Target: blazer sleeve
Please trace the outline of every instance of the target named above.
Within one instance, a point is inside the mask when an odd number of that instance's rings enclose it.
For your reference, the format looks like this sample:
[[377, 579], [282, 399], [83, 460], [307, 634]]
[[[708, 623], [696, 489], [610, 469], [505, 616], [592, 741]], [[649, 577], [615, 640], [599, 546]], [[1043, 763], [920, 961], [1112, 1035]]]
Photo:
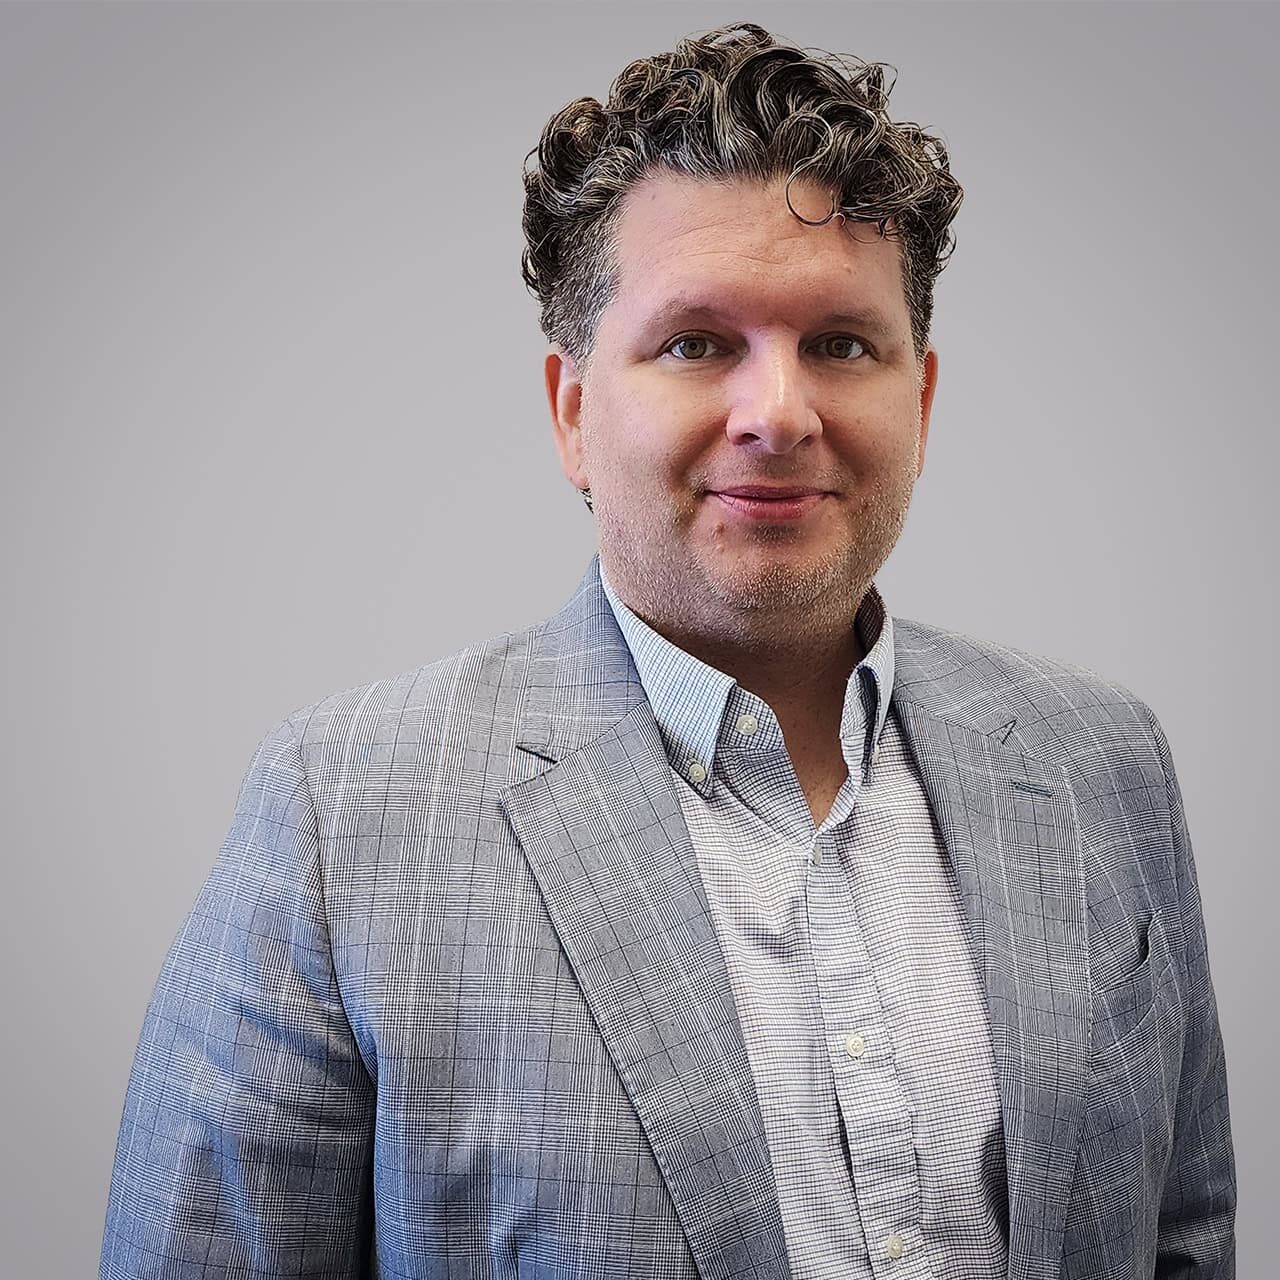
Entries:
[[1185, 1033], [1174, 1121], [1174, 1143], [1159, 1215], [1155, 1276], [1160, 1280], [1228, 1280], [1235, 1275], [1234, 1225], [1236, 1186], [1229, 1118], [1225, 1059], [1209, 965], [1207, 945], [1192, 849], [1170, 747], [1157, 718], [1148, 710], [1165, 778], [1180, 906], [1185, 983]]
[[219, 1280], [281, 1276], [351, 1280], [367, 1273], [371, 1230], [371, 1178], [375, 1091], [340, 999], [326, 922], [317, 818], [295, 733], [285, 720], [260, 741], [240, 789], [234, 819], [216, 862], [166, 959], [150, 1000], [129, 1078], [108, 1199], [100, 1279]]

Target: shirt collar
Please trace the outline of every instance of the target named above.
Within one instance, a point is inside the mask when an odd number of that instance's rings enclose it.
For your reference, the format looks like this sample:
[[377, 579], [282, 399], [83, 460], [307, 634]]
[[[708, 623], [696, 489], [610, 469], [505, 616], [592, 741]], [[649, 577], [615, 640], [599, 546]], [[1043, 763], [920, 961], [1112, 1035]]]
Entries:
[[[772, 711], [759, 698], [740, 687], [734, 679], [673, 644], [636, 615], [615, 594], [601, 562], [600, 579], [655, 716], [672, 767], [706, 795], [713, 790], [717, 749], [731, 744], [765, 750], [784, 745]], [[854, 619], [864, 657], [852, 671], [846, 686], [841, 725], [841, 739], [847, 763], [864, 777], [878, 744], [888, 712], [894, 676], [893, 622], [875, 585], [871, 583]], [[738, 727], [745, 715], [759, 721], [762, 731], [745, 738]]]

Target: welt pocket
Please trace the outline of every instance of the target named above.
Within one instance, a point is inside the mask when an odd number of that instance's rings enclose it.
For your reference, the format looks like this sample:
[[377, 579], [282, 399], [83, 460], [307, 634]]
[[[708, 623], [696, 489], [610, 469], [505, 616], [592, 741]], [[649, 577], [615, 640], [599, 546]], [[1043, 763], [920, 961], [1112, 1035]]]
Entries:
[[1133, 1035], [1153, 1016], [1170, 958], [1161, 920], [1157, 912], [1147, 926], [1145, 953], [1137, 965], [1120, 979], [1093, 991], [1092, 1056], [1096, 1060], [1124, 1048], [1124, 1042]]

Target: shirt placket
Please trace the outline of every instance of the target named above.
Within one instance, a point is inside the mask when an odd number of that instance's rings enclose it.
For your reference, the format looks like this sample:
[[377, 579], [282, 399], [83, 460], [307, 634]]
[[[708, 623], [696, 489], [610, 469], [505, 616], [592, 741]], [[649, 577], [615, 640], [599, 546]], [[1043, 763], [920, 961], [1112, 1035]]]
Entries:
[[909, 1101], [897, 1071], [885, 1013], [854, 904], [848, 872], [840, 855], [838, 831], [849, 839], [848, 824], [818, 833], [806, 871], [807, 917], [826, 1048], [848, 1146], [853, 1186], [873, 1273], [888, 1280], [925, 1280], [933, 1275], [925, 1260], [920, 1219], [920, 1192]]
[[[777, 739], [762, 750], [747, 752], [722, 749], [717, 753], [717, 767], [726, 786], [719, 803], [746, 808], [776, 836], [759, 842], [754, 855], [769, 853], [761, 863], [740, 850], [729, 856], [738, 866], [754, 861], [751, 879], [766, 877], [796, 905], [796, 931], [778, 939], [784, 944], [767, 959], [730, 926], [724, 934], [746, 1048], [758, 1082], [777, 1070], [782, 1059], [801, 1070], [811, 1084], [826, 1079], [826, 1051], [817, 1018], [804, 1017], [802, 1009], [817, 1013], [818, 1001], [806, 935], [804, 877], [812, 820], [781, 743], [781, 736], [767, 714], [763, 718]], [[813, 1091], [793, 1097], [794, 1069], [783, 1084], [762, 1090], [758, 1099], [778, 1178], [778, 1194], [793, 1275], [799, 1278], [863, 1278], [871, 1276], [848, 1169], [841, 1154], [839, 1114], [814, 1105]], [[756, 980], [756, 967], [788, 968], [789, 999], [781, 1003], [756, 999], [744, 986], [754, 985], [757, 995], [768, 983]], [[796, 1147], [795, 1137], [799, 1115], [821, 1148]], [[759, 809], [726, 795], [729, 788], [737, 796], [771, 801]], [[777, 778], [784, 772], [791, 775], [791, 787], [779, 787]]]

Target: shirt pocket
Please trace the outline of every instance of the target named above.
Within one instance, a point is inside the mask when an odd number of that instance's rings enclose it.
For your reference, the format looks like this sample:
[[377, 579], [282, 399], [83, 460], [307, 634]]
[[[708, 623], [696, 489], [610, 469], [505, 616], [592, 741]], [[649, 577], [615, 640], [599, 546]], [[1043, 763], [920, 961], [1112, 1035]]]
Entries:
[[1095, 1078], [1105, 1075], [1132, 1055], [1153, 1033], [1162, 1005], [1167, 999], [1166, 989], [1171, 959], [1161, 917], [1157, 911], [1147, 925], [1145, 953], [1137, 966], [1121, 979], [1093, 992], [1093, 1011], [1091, 1057], [1091, 1073]]

